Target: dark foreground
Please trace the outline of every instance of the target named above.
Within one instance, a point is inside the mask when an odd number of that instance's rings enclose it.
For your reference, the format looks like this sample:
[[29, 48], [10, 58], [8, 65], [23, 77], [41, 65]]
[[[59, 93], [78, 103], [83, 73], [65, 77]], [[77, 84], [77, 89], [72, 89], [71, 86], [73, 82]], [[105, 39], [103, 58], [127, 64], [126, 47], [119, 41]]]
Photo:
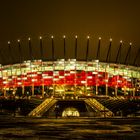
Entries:
[[140, 118], [120, 118], [107, 119], [101, 118], [60, 118], [56, 119], [52, 118], [48, 119], [49, 118], [10, 118], [2, 116], [0, 118], [0, 140], [49, 140], [66, 139], [64, 140], [72, 139], [76, 139], [83, 140], [81, 139], [98, 140], [140, 140]]

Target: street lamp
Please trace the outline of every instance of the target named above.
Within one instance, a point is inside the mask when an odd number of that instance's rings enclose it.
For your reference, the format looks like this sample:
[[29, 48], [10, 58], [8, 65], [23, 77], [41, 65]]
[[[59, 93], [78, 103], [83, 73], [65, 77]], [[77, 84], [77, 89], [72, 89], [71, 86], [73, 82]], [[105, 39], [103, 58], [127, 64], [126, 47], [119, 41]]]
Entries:
[[100, 47], [101, 41], [101, 37], [99, 37], [98, 47], [97, 51], [96, 60], [98, 60], [100, 56]]
[[10, 56], [10, 60], [12, 65], [13, 59], [13, 57], [11, 47], [11, 43], [12, 42], [8, 41], [8, 45]]
[[20, 41], [19, 39], [17, 40], [18, 44], [19, 56], [19, 60], [21, 64], [22, 61], [22, 54]]
[[77, 40], [78, 36], [76, 34], [75, 39], [75, 59], [77, 59]]
[[32, 51], [31, 42], [31, 38], [29, 36], [28, 40], [29, 50], [30, 59], [32, 62], [33, 58]]
[[66, 47], [65, 49], [66, 45], [65, 47], [66, 43], [65, 40], [66, 36], [64, 34], [63, 36], [64, 48], [64, 58], [65, 60], [66, 51]]
[[89, 46], [89, 38], [91, 37], [87, 36], [87, 44], [86, 57], [86, 62], [88, 60], [88, 56]]
[[54, 36], [51, 36], [52, 44], [52, 59], [54, 62]]
[[120, 42], [119, 48], [117, 54], [115, 63], [119, 62], [118, 61], [119, 55], [121, 56], [121, 50], [123, 42], [121, 39]]
[[111, 48], [112, 42], [112, 38], [110, 38], [109, 42], [110, 40], [109, 48], [107, 54], [106, 61], [107, 63], [108, 59], [110, 59], [111, 55]]
[[52, 48], [52, 55], [53, 67], [53, 97], [55, 95], [55, 91], [54, 78], [54, 72], [55, 68], [54, 57], [54, 36], [51, 36]]
[[39, 37], [40, 41], [40, 58], [43, 59], [43, 51], [42, 40], [42, 36]]
[[128, 51], [125, 58], [124, 64], [126, 64], [128, 58], [128, 56], [130, 60], [130, 55], [132, 44], [130, 41]]

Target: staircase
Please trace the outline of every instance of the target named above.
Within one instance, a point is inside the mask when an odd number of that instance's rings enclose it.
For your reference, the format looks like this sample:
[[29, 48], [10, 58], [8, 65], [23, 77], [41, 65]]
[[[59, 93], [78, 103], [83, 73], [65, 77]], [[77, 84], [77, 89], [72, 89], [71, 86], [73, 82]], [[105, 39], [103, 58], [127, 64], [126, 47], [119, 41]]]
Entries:
[[113, 116], [113, 112], [112, 112], [107, 108], [104, 106], [99, 102], [95, 99], [93, 98], [88, 98], [90, 99], [85, 99], [85, 101], [91, 108], [92, 106], [92, 110], [93, 108], [96, 112], [100, 112], [101, 116], [108, 117], [112, 117]]
[[57, 100], [53, 98], [48, 98], [44, 100], [41, 104], [31, 111], [28, 115], [30, 117], [38, 117], [42, 116], [45, 112], [49, 110], [51, 106], [52, 107], [57, 101]]

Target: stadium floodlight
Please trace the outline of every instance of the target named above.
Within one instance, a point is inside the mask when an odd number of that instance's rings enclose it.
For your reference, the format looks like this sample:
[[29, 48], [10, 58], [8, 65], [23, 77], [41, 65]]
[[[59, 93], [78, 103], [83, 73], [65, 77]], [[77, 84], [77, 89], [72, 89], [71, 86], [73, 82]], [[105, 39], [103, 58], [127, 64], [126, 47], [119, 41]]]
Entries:
[[110, 42], [112, 42], [112, 38], [110, 38]]

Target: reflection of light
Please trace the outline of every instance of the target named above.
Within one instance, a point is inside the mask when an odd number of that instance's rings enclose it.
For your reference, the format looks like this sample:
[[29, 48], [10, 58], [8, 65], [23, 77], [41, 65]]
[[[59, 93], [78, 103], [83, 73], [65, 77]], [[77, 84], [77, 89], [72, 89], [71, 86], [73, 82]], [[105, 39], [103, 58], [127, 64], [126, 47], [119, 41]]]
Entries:
[[37, 79], [32, 79], [32, 83], [33, 82], [37, 81]]
[[23, 80], [27, 80], [27, 77], [23, 77]]
[[92, 79], [92, 76], [87, 76], [87, 79]]
[[82, 84], [85, 84], [87, 82], [85, 81], [81, 81]]
[[64, 78], [64, 76], [59, 76], [60, 79]]
[[70, 71], [71, 74], [75, 74], [75, 71]]
[[79, 117], [80, 116], [79, 112], [76, 108], [70, 107], [68, 108], [66, 108], [62, 113], [62, 117]]
[[23, 83], [19, 82], [16, 84], [20, 85]]
[[54, 78], [54, 81], [60, 80], [58, 78]]
[[105, 82], [108, 82], [108, 79], [105, 79]]
[[8, 82], [7, 81], [3, 81], [3, 84], [7, 84]]
[[94, 71], [93, 70], [92, 74], [98, 74], [98, 72]]

